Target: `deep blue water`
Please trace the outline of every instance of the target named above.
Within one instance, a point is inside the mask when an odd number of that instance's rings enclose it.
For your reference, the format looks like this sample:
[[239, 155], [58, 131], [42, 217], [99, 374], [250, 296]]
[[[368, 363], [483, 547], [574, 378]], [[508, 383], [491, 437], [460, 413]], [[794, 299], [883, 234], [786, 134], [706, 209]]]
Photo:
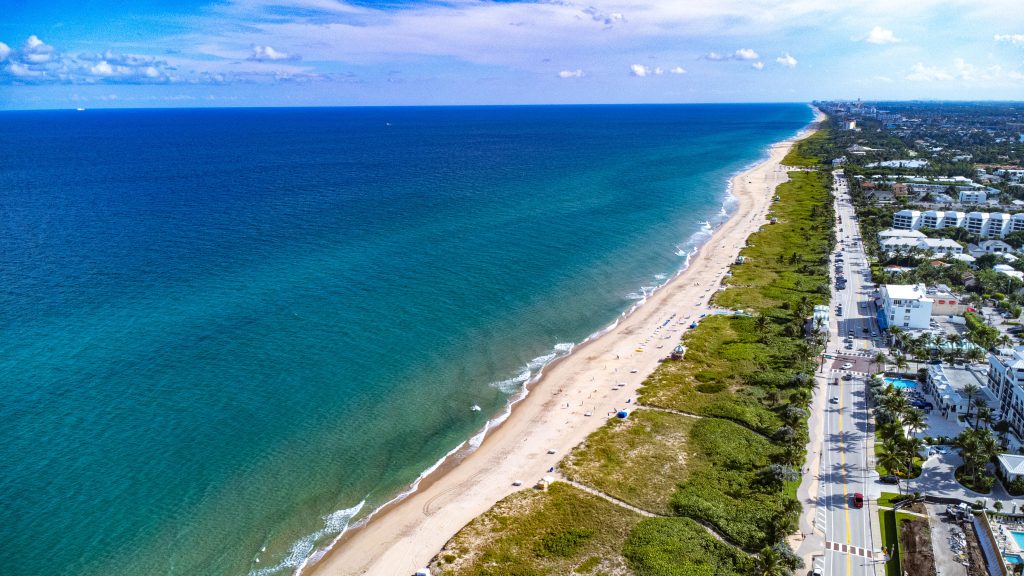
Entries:
[[536, 371], [561, 343], [579, 342], [628, 308], [637, 294], [680, 269], [704, 222], [719, 216], [729, 175], [763, 156], [767, 145], [793, 134], [812, 118], [807, 105], [745, 105], [0, 112], [0, 283], [0, 572], [20, 575], [211, 574], [283, 573], [342, 529], [360, 502], [359, 517], [393, 496], [438, 458], [476, 432], [505, 406], [528, 367]]

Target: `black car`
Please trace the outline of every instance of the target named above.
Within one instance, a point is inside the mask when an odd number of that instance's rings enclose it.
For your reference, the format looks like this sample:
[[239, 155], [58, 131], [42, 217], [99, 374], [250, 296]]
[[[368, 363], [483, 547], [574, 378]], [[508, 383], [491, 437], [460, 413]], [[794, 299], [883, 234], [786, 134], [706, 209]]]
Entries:
[[879, 478], [879, 482], [885, 484], [898, 484], [899, 480], [897, 476], [893, 475], [884, 475]]

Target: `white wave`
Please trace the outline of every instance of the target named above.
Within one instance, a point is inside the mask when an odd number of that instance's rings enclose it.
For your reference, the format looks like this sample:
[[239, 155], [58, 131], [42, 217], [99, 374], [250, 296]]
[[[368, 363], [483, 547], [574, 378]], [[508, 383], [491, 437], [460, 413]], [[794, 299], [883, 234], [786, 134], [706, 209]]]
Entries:
[[563, 355], [571, 353], [575, 346], [575, 344], [571, 342], [565, 343], [559, 343], [554, 346], [554, 348], [558, 353]]
[[665, 280], [667, 277], [667, 275], [665, 274], [655, 274], [654, 277], [657, 280]]
[[507, 394], [512, 394], [519, 390], [523, 384], [529, 381], [532, 374], [531, 370], [527, 369], [515, 376], [515, 377], [491, 383], [490, 386], [494, 387]]
[[251, 571], [248, 576], [269, 576], [294, 567], [297, 576], [313, 558], [318, 559], [323, 555], [312, 555], [316, 542], [328, 535], [337, 534], [335, 541], [347, 530], [351, 519], [356, 516], [365, 504], [364, 500], [350, 508], [334, 511], [323, 518], [325, 526], [319, 530], [300, 539], [293, 544], [285, 558], [275, 566]]

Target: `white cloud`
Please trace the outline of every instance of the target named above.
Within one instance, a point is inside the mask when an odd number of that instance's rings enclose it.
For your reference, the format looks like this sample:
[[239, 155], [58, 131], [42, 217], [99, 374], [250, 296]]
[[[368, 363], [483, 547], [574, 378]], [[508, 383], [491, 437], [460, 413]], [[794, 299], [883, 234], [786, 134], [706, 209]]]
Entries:
[[109, 63], [104, 60], [102, 60], [90, 68], [90, 73], [94, 75], [101, 76], [112, 76], [114, 73], [113, 67]]
[[798, 62], [793, 56], [786, 52], [783, 56], [778, 57], [775, 61], [781, 65], [790, 68], [794, 68], [797, 66]]
[[685, 74], [688, 72], [683, 68], [679, 66], [677, 66], [670, 69], [669, 72], [672, 74], [680, 75]]
[[585, 76], [585, 72], [581, 69], [574, 70], [563, 70], [558, 73], [559, 77], [564, 79], [575, 78], [581, 78]]
[[737, 60], [742, 61], [757, 60], [760, 56], [756, 51], [750, 48], [740, 48], [730, 54], [717, 52], [712, 51], [704, 55], [703, 58], [710, 61], [718, 61]]
[[630, 67], [631, 75], [638, 77], [645, 77], [649, 76], [652, 72], [652, 70], [646, 66], [639, 64], [632, 64]]
[[874, 76], [870, 79], [875, 82], [889, 83], [891, 83], [894, 81], [892, 79], [886, 76]]
[[748, 48], [742, 48], [734, 51], [734, 58], [738, 60], [755, 60], [759, 58], [758, 53], [752, 49]]
[[993, 37], [996, 42], [1008, 42], [1012, 44], [1024, 44], [1024, 34], [998, 34]]
[[54, 51], [53, 47], [46, 44], [35, 35], [31, 35], [26, 41], [21, 52], [21, 58], [26, 62], [33, 64], [42, 64], [50, 61], [53, 55]]
[[757, 70], [763, 70], [765, 66], [763, 62], [758, 61], [751, 64], [751, 67]]
[[266, 62], [283, 61], [298, 60], [299, 56], [290, 54], [276, 50], [270, 46], [258, 46], [253, 46], [252, 54], [247, 59], [251, 61]]
[[6, 44], [0, 41], [0, 63], [7, 59], [11, 52], [10, 47]]
[[655, 67], [653, 71], [655, 75], [662, 75], [664, 74], [664, 70], [660, 67]]
[[919, 62], [912, 66], [911, 71], [905, 76], [905, 80], [921, 82], [942, 81], [952, 80], [953, 76], [945, 70], [940, 68], [927, 66]]
[[890, 44], [902, 42], [901, 38], [897, 38], [892, 30], [884, 28], [880, 26], [874, 26], [868, 34], [862, 38], [863, 41], [872, 44]]

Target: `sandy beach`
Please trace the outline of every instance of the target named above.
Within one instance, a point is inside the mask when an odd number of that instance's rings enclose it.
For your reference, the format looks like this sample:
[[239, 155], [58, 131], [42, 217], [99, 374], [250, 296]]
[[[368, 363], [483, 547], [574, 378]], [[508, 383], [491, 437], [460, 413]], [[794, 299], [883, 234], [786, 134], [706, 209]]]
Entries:
[[[379, 513], [365, 525], [348, 533], [323, 559], [303, 572], [321, 575], [410, 575], [425, 565], [459, 529], [506, 496], [518, 490], [529, 489], [579, 443], [621, 409], [630, 410], [640, 384], [675, 347], [689, 323], [709, 311], [708, 302], [749, 235], [764, 225], [776, 186], [789, 178], [780, 162], [796, 140], [789, 140], [772, 145], [768, 159], [732, 179], [732, 193], [737, 199], [737, 209], [690, 261], [689, 268], [665, 285], [611, 331], [577, 348], [571, 355], [547, 367], [543, 378], [531, 386], [529, 395], [515, 406], [511, 416], [499, 427], [489, 432], [481, 446], [457, 465], [442, 468], [424, 481], [418, 492]], [[524, 483], [520, 488], [512, 485], [517, 479]], [[819, 112], [816, 122], [825, 118]]]

